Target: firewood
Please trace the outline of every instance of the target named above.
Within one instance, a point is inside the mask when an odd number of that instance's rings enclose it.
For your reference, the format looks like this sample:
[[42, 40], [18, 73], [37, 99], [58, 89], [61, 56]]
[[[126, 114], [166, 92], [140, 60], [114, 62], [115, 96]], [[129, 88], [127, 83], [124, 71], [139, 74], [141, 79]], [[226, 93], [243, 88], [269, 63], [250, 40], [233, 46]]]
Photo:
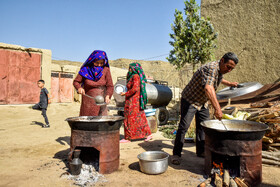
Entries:
[[278, 149], [273, 147], [269, 145], [268, 144], [267, 150], [274, 151], [276, 152], [279, 151]]
[[280, 143], [280, 137], [276, 137], [274, 140], [275, 143]]
[[261, 115], [248, 119], [251, 121], [257, 121], [264, 120], [272, 118], [277, 117], [279, 116], [278, 112], [272, 112], [272, 113]]
[[280, 158], [280, 151], [275, 152], [261, 151], [264, 153], [268, 155]]
[[280, 118], [278, 117], [270, 119], [264, 119], [263, 122], [272, 123], [280, 123]]
[[280, 161], [280, 158], [267, 154], [264, 152], [262, 152], [262, 158], [270, 159], [271, 160]]
[[211, 181], [211, 177], [208, 178], [204, 181], [197, 186], [199, 187], [207, 187], [209, 183], [210, 185]]
[[230, 178], [230, 180], [229, 187], [238, 187], [235, 181], [233, 180], [235, 179]]
[[239, 187], [248, 187], [248, 185], [244, 182], [244, 178], [243, 180], [238, 177], [235, 177], [234, 180], [238, 186]]
[[217, 187], [223, 187], [223, 182], [221, 177], [216, 173], [215, 174], [215, 178], [214, 183], [216, 186]]
[[278, 161], [276, 161], [268, 159], [262, 158], [262, 163], [264, 164], [275, 165], [280, 166], [280, 162]]
[[251, 103], [250, 107], [253, 108], [262, 108], [267, 106], [267, 102], [258, 102], [256, 103]]
[[263, 136], [262, 141], [263, 142], [271, 144], [273, 143], [273, 139], [265, 136]]
[[254, 117], [259, 116], [261, 112], [261, 110], [258, 111], [250, 112], [250, 115], [247, 119], [247, 120]]
[[229, 172], [226, 168], [224, 171], [223, 178], [223, 186], [225, 187], [229, 187], [230, 177]]
[[273, 143], [268, 145], [271, 145], [269, 146], [276, 147], [280, 147], [280, 143]]

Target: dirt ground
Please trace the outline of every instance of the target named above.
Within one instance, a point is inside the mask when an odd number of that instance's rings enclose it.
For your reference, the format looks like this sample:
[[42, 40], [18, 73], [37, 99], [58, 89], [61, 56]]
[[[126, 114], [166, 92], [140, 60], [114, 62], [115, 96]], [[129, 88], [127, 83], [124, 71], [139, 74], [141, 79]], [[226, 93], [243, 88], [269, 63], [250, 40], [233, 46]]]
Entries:
[[[4, 105], [0, 106], [0, 113], [1, 117], [0, 126], [0, 186], [19, 186], [23, 187], [28, 186], [74, 186], [73, 181], [61, 176], [67, 169], [66, 165], [68, 151], [69, 153], [70, 128], [65, 120], [66, 118], [71, 117], [78, 116], [80, 107], [79, 103], [73, 103], [71, 104], [51, 104], [47, 112], [51, 126], [48, 130], [40, 127], [44, 121], [39, 111], [35, 111], [29, 108], [32, 105], [14, 105], [10, 106]], [[169, 167], [165, 173], [158, 175], [147, 175], [140, 172], [137, 155], [145, 151], [156, 150], [164, 151], [171, 155], [174, 141], [164, 138], [159, 131], [153, 134], [153, 140], [149, 142], [139, 141], [120, 145], [120, 165], [118, 171], [104, 175], [108, 182], [99, 182], [94, 185], [96, 186], [181, 186], [194, 187], [204, 180], [203, 175], [204, 159], [196, 157], [195, 152], [195, 145], [192, 143], [186, 143], [183, 150], [182, 163], [180, 166], [175, 166], [169, 163]], [[269, 187], [273, 187], [280, 186], [280, 168], [271, 166], [263, 165], [263, 184], [260, 186]], [[123, 127], [120, 132], [123, 136]]]

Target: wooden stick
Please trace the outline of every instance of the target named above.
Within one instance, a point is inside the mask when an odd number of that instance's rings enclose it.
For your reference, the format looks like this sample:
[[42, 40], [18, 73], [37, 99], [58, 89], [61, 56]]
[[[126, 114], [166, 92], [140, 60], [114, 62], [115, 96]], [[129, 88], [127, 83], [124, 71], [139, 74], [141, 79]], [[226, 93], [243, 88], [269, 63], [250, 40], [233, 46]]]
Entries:
[[238, 186], [239, 187], [248, 187], [248, 186], [245, 182], [244, 184], [244, 180], [239, 179], [241, 178], [235, 177], [234, 180]]
[[268, 143], [271, 144], [273, 143], [273, 139], [265, 136], [263, 136], [262, 142]]
[[263, 164], [276, 165], [280, 166], [280, 162], [278, 161], [276, 161], [268, 159], [262, 158], [262, 162]]
[[235, 181], [233, 180], [235, 179], [230, 178], [230, 180], [229, 187], [238, 187]]
[[273, 143], [268, 145], [271, 145], [269, 146], [276, 147], [280, 147], [280, 143]]
[[229, 172], [226, 168], [224, 171], [223, 180], [223, 186], [225, 187], [229, 187], [230, 177]]
[[197, 186], [199, 187], [207, 187], [207, 185], [211, 183], [211, 177], [208, 178], [204, 181]]
[[280, 158], [280, 151], [275, 152], [261, 151], [264, 153], [268, 155]]
[[248, 119], [251, 121], [260, 121], [262, 119], [263, 120], [271, 118], [278, 117], [279, 116], [278, 112], [272, 112], [272, 113], [261, 115]]
[[278, 117], [270, 119], [265, 119], [264, 122], [276, 123], [280, 123], [280, 118]]
[[267, 154], [263, 152], [262, 153], [262, 158], [270, 159], [271, 160], [280, 161], [280, 158], [278, 158], [274, 156]]
[[268, 144], [268, 148], [266, 149], [277, 152], [278, 151], [280, 151], [278, 149], [273, 147], [269, 145]]
[[215, 174], [215, 179], [214, 183], [216, 186], [217, 187], [223, 187], [223, 182], [221, 177], [216, 173]]

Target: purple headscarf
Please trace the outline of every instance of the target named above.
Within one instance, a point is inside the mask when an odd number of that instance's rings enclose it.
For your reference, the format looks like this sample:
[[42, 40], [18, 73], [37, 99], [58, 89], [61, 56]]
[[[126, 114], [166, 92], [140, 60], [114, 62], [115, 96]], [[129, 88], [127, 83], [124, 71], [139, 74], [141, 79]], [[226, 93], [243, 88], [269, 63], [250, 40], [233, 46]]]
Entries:
[[[109, 67], [108, 59], [105, 51], [98, 50], [94, 50], [82, 66], [79, 72], [80, 75], [88, 79], [93, 81], [97, 81], [101, 78], [103, 74], [103, 70], [105, 66], [108, 67]], [[94, 66], [94, 62], [102, 59], [104, 60], [104, 66]]]

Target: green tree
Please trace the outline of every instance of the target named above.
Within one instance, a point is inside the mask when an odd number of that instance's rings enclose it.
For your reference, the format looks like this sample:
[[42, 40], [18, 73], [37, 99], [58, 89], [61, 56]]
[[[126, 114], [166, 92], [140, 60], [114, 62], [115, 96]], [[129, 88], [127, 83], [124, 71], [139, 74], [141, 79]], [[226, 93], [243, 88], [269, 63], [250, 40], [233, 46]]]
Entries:
[[194, 72], [196, 65], [200, 63], [203, 64], [210, 60], [212, 55], [213, 49], [216, 48], [216, 39], [218, 34], [214, 32], [214, 27], [210, 22], [210, 18], [205, 19], [204, 17], [200, 17], [200, 7], [196, 4], [195, 0], [191, 0], [189, 1], [185, 0], [185, 7], [184, 11], [186, 16], [185, 20], [181, 11], [175, 10], [175, 17], [174, 24], [171, 24], [172, 30], [174, 33], [170, 34], [170, 38], [174, 40], [169, 42], [173, 47], [168, 56], [167, 59], [170, 63], [176, 66], [176, 69], [180, 70], [187, 64], [191, 64]]

